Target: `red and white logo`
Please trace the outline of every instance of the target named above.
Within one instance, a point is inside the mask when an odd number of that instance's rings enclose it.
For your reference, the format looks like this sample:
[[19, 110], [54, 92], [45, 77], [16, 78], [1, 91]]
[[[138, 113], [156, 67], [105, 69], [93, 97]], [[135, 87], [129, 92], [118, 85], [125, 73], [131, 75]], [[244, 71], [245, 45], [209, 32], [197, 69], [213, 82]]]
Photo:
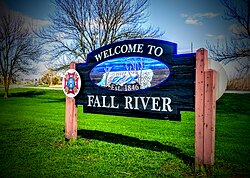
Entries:
[[67, 70], [63, 78], [62, 84], [62, 88], [66, 96], [70, 97], [74, 97], [79, 93], [81, 86], [81, 79], [79, 73], [74, 69], [70, 69], [68, 70]]

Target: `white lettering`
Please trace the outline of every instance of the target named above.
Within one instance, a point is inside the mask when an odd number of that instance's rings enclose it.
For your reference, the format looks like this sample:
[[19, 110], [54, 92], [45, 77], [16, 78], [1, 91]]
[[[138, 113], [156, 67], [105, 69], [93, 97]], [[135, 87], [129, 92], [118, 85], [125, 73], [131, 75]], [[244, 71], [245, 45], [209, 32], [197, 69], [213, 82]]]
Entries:
[[115, 103], [114, 98], [115, 100], [115, 96], [110, 96], [111, 100], [111, 107], [109, 108], [119, 108], [119, 104], [115, 106], [114, 103]]
[[[125, 98], [125, 108], [123, 109], [133, 109], [132, 102], [131, 104], [132, 100], [132, 97], [128, 96], [124, 96]], [[128, 107], [129, 106], [131, 107]]]
[[102, 51], [94, 56], [97, 62], [109, 57], [120, 54], [121, 53], [143, 53], [143, 48], [144, 44], [124, 44], [121, 46], [115, 46], [114, 48], [110, 48], [103, 51]]
[[110, 106], [110, 104], [106, 106], [106, 96], [102, 96], [102, 103], [103, 101], [102, 107], [109, 108]]
[[163, 53], [163, 48], [161, 47], [157, 47], [152, 45], [148, 45], [149, 49], [149, 50], [148, 54], [152, 55], [152, 49], [154, 54], [154, 55], [158, 57], [162, 55]]
[[102, 52], [104, 53], [104, 57], [105, 58], [109, 57], [108, 53], [109, 51], [110, 50], [106, 50]]
[[[170, 105], [171, 101], [172, 100], [168, 97], [162, 97], [163, 103], [163, 107], [162, 111], [166, 111], [167, 113], [167, 111], [172, 112], [173, 110]], [[167, 99], [167, 103], [166, 101]], [[167, 106], [167, 110], [166, 108]]]
[[[150, 110], [156, 111], [160, 111], [161, 109], [161, 107], [158, 107], [160, 98], [158, 97], [152, 97], [152, 109]], [[157, 106], [158, 108], [159, 109], [156, 108]]]
[[115, 54], [112, 54], [112, 48], [109, 48], [109, 55], [112, 56]]
[[[124, 102], [125, 106], [124, 109], [137, 110], [147, 110], [167, 112], [172, 112], [173, 110], [173, 108], [171, 106], [171, 98], [167, 97], [140, 97], [136, 96], [134, 97], [128, 96], [124, 96], [125, 101]], [[120, 107], [119, 103], [116, 103], [115, 98], [115, 96], [101, 96], [91, 95], [87, 95], [88, 99], [88, 107], [95, 107], [112, 108], [116, 109]], [[150, 106], [149, 104], [150, 102]], [[152, 102], [152, 106], [151, 104]]]
[[88, 97], [88, 105], [86, 105], [91, 107], [93, 103], [94, 95], [87, 95]]
[[149, 45], [148, 44], [149, 50], [148, 54], [150, 54], [151, 56], [152, 52], [152, 48], [154, 47], [155, 49], [155, 46]]
[[[143, 110], [147, 110], [148, 105], [150, 100], [152, 101], [151, 110], [153, 111], [157, 111], [172, 112], [173, 110], [170, 105], [171, 103], [171, 99], [167, 97], [135, 97], [125, 96], [125, 105], [124, 109], [127, 109], [140, 110], [140, 108], [143, 108]], [[142, 107], [139, 106], [142, 105]], [[149, 107], [148, 109], [150, 109]]]
[[139, 53], [143, 53], [143, 49], [141, 48], [145, 45], [143, 44], [138, 44], [138, 48], [137, 52]]
[[121, 52], [123, 53], [127, 53], [128, 49], [128, 46], [124, 44], [124, 45], [121, 46]]
[[146, 98], [144, 97], [140, 97], [143, 107], [144, 110], [146, 110], [150, 97], [146, 97], [147, 99], [146, 104], [144, 100]]
[[[163, 54], [163, 48], [159, 47], [157, 47], [154, 51], [155, 56], [159, 57], [160, 56]], [[157, 50], [158, 51], [160, 52], [158, 54]], [[160, 50], [158, 50], [158, 49], [159, 49]]]
[[101, 107], [100, 102], [98, 97], [96, 97], [94, 103], [93, 102], [93, 107], [96, 107], [96, 103], [98, 108], [99, 107]]
[[139, 110], [138, 103], [138, 98], [140, 97], [134, 97], [135, 101], [135, 105], [134, 109], [137, 110]]
[[136, 48], [137, 44], [134, 44], [133, 46], [130, 44], [128, 44], [128, 49], [129, 47], [128, 53], [132, 52], [136, 52]]
[[115, 96], [109, 96], [110, 98], [110, 102], [108, 105], [106, 101], [107, 97], [108, 96], [102, 96], [102, 104], [100, 101], [98, 96], [92, 95], [87, 95], [88, 99], [88, 105], [86, 106], [93, 107], [97, 107], [112, 108], [119, 108], [119, 104], [115, 105]]
[[120, 50], [118, 53], [117, 48], [120, 48], [120, 46], [116, 46], [114, 50], [116, 55], [120, 54]]
[[101, 60], [102, 60], [102, 53], [100, 53], [94, 56], [97, 62]]

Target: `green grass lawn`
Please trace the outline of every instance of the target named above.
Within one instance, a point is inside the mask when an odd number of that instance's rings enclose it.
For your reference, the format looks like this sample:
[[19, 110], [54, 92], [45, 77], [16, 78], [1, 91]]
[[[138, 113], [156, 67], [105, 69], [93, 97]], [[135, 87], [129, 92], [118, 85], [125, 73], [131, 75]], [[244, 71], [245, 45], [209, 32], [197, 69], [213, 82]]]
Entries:
[[[250, 127], [249, 123], [250, 107], [249, 103], [250, 99], [250, 94], [224, 94], [222, 98], [217, 102], [217, 107], [215, 165], [211, 168], [202, 170], [198, 172], [194, 171], [194, 112], [182, 112], [182, 121], [180, 122], [124, 117], [89, 114], [82, 113], [82, 106], [79, 106], [78, 117], [78, 139], [74, 141], [65, 141], [64, 135], [65, 117], [65, 97], [62, 91], [50, 90], [26, 89], [11, 89], [9, 99], [0, 98], [0, 177], [104, 177], [193, 177], [197, 176], [212, 177], [250, 177], [250, 139], [249, 135]], [[4, 93], [0, 90], [1, 95]]]

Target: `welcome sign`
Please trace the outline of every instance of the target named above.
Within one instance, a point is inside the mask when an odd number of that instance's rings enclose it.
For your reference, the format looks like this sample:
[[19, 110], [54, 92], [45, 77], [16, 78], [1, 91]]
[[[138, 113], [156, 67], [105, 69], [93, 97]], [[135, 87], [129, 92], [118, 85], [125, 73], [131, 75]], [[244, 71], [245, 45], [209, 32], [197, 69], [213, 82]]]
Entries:
[[120, 115], [149, 118], [165, 119], [170, 120], [181, 120], [180, 112], [185, 110], [194, 111], [195, 89], [195, 53], [177, 55], [177, 44], [165, 41], [153, 39], [137, 39], [135, 40], [128, 40], [111, 44], [100, 48], [88, 54], [86, 63], [80, 63], [76, 65], [76, 70], [79, 74], [81, 79], [81, 89], [76, 97], [76, 104], [83, 104], [85, 113], [94, 113]]
[[194, 53], [178, 55], [176, 52], [177, 44], [165, 41], [152, 39], [138, 39], [124, 41], [105, 46], [94, 51], [87, 56], [87, 62], [78, 64], [72, 62], [63, 79], [63, 90], [66, 95], [65, 120], [65, 138], [70, 139], [77, 139], [77, 116], [78, 110], [76, 104], [82, 104], [85, 113], [107, 114], [171, 120], [181, 120], [180, 111], [195, 111], [195, 164], [198, 169], [203, 165], [214, 165], [216, 105], [216, 71], [208, 68], [208, 51], [202, 47]]

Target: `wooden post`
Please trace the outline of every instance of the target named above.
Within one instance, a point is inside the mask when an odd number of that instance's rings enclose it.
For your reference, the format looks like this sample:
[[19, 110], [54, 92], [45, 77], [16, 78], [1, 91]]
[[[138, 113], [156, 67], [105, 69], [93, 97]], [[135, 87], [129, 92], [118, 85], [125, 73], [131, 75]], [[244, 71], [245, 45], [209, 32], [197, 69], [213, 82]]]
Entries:
[[212, 70], [207, 70], [209, 71], [205, 71], [205, 99], [204, 122], [204, 164], [209, 165], [213, 165], [214, 163], [214, 156], [215, 136], [215, 127], [216, 107], [216, 72]]
[[[77, 106], [75, 104], [75, 98], [71, 98], [66, 96], [66, 105], [65, 122], [65, 138], [70, 139], [76, 139], [77, 137], [77, 111], [78, 113]], [[70, 65], [70, 69], [75, 69], [75, 64], [73, 61]]]
[[203, 141], [204, 135], [203, 131], [204, 113], [204, 98], [205, 92], [204, 92], [205, 68], [207, 61], [207, 51], [204, 49], [199, 49], [196, 53], [196, 69], [195, 98], [195, 163], [198, 167], [199, 166], [203, 165], [203, 160], [204, 160], [203, 156], [204, 154]]
[[200, 167], [204, 165], [204, 164], [211, 165], [214, 163], [214, 155], [215, 133], [215, 129], [216, 97], [216, 89], [215, 85], [216, 79], [216, 72], [212, 70], [207, 70], [208, 64], [208, 51], [204, 49], [199, 49], [196, 53], [196, 69], [195, 104], [195, 163], [196, 167]]

